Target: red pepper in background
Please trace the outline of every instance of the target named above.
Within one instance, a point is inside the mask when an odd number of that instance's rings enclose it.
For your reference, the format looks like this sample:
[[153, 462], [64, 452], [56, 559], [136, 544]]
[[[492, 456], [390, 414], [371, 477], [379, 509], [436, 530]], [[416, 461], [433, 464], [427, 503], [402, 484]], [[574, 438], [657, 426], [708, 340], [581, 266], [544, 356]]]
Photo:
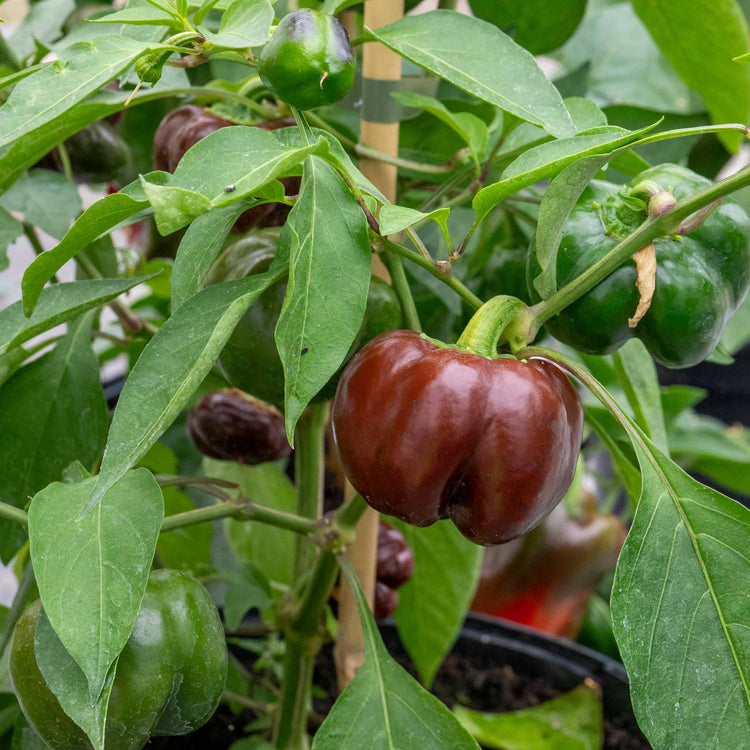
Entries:
[[486, 551], [480, 581], [471, 610], [506, 619], [559, 636], [575, 638], [579, 629], [589, 600], [603, 576], [614, 568], [627, 532], [623, 523], [617, 516], [597, 512], [594, 498], [586, 496], [583, 502], [584, 507], [580, 516], [573, 517], [565, 505], [559, 505], [544, 522], [525, 536], [509, 544]]

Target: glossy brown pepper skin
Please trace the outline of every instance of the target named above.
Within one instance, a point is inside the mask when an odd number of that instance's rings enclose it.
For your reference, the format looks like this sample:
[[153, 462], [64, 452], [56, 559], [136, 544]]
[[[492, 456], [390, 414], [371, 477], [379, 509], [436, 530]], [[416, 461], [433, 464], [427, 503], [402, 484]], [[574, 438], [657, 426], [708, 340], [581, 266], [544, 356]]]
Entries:
[[[185, 153], [199, 141], [215, 131], [235, 124], [198, 106], [186, 105], [173, 110], [160, 123], [154, 136], [153, 151], [153, 163], [155, 169], [172, 173]], [[250, 209], [242, 213], [233, 227], [234, 232], [246, 232], [255, 227], [283, 226], [291, 208], [285, 204], [267, 203]], [[256, 127], [269, 131], [295, 125], [295, 121], [289, 118], [257, 123]], [[281, 180], [288, 195], [296, 195], [300, 190], [300, 177], [289, 177]]]
[[379, 524], [377, 550], [376, 575], [377, 580], [391, 588], [396, 589], [412, 578], [414, 572], [415, 560], [413, 552], [406, 542], [401, 532], [390, 524], [381, 520]]
[[533, 360], [525, 362], [510, 358], [489, 359], [463, 351], [440, 347], [410, 331], [393, 331], [375, 338], [355, 356], [340, 380], [332, 408], [332, 430], [344, 470], [355, 488], [374, 509], [417, 526], [427, 526], [442, 518], [451, 518], [461, 533], [476, 544], [500, 544], [519, 537], [541, 522], [561, 499], [572, 482], [582, 434], [583, 416], [579, 399], [565, 375], [549, 363]]
[[283, 458], [290, 454], [291, 448], [286, 437], [283, 417], [277, 409], [237, 389], [225, 389], [207, 394], [187, 415], [186, 426], [188, 434], [195, 445], [204, 455], [221, 460], [240, 462], [247, 465], [254, 465]]

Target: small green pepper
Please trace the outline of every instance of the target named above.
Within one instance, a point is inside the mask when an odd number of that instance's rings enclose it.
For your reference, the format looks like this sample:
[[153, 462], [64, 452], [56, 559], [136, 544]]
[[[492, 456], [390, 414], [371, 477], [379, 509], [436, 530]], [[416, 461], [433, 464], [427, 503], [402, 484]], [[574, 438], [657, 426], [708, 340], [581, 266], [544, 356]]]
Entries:
[[[741, 206], [726, 198], [701, 225], [685, 236], [662, 237], [654, 242], [657, 265], [655, 291], [649, 310], [634, 328], [628, 325], [639, 303], [636, 265], [631, 259], [590, 291], [545, 323], [547, 330], [559, 340], [581, 352], [600, 355], [613, 352], [633, 336], [640, 338], [656, 361], [669, 368], [683, 368], [697, 364], [711, 354], [719, 342], [723, 330], [746, 295], [750, 284], [750, 220]], [[663, 164], [644, 171], [626, 188], [605, 182], [592, 182], [582, 195], [567, 222], [557, 255], [557, 289], [573, 280], [602, 257], [646, 219], [646, 201], [634, 199], [633, 187], [647, 181], [655, 183], [679, 200], [704, 189], [711, 181], [679, 165]], [[538, 296], [532, 280], [539, 274], [539, 264], [534, 251], [530, 257], [530, 291], [536, 302]]]
[[308, 9], [302, 9], [286, 15], [276, 29], [271, 39], [261, 52], [258, 62], [258, 72], [263, 82], [278, 99], [301, 110], [307, 110], [332, 104], [342, 99], [351, 89], [355, 79], [356, 63], [347, 33], [339, 21], [333, 16]]
[[[262, 294], [240, 321], [218, 360], [220, 367], [231, 385], [280, 408], [284, 405], [284, 381], [283, 368], [276, 346], [274, 334], [286, 291], [286, 283], [278, 283]], [[279, 233], [278, 229], [268, 228], [250, 233], [245, 237], [227, 246], [209, 275], [209, 283], [239, 278], [267, 271], [275, 254]], [[316, 400], [332, 398], [337, 382], [344, 367], [355, 353], [374, 337], [383, 332], [399, 328], [403, 324], [401, 308], [394, 291], [386, 282], [374, 277], [371, 281], [364, 319], [356, 338], [339, 370], [317, 396]]]
[[[188, 574], [171, 570], [159, 570], [151, 574], [134, 629], [118, 660], [108, 711], [105, 740], [106, 750], [140, 750], [152, 735], [184, 735], [202, 726], [214, 713], [225, 685], [228, 661], [225, 637], [219, 616], [211, 596], [199, 582]], [[16, 625], [10, 649], [10, 675], [17, 698], [30, 725], [53, 750], [87, 750], [92, 746], [83, 732], [64, 712], [40, 671], [36, 657], [35, 632], [42, 610], [41, 601], [36, 601], [27, 608]]]

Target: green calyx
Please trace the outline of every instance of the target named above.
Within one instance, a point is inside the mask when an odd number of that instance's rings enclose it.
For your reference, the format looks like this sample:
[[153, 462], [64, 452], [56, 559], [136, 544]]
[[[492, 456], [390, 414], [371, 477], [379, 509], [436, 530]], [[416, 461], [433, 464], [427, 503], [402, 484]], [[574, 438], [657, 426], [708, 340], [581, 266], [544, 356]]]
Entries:
[[271, 39], [263, 49], [258, 60], [258, 72], [263, 82], [278, 99], [300, 110], [307, 110], [332, 104], [342, 99], [350, 90], [354, 82], [356, 67], [355, 58], [346, 31], [335, 17], [309, 9], [301, 9], [284, 17], [277, 27]]
[[538, 326], [531, 310], [526, 304], [517, 298], [501, 295], [493, 298], [484, 304], [473, 316], [457, 342], [457, 348], [489, 358], [494, 358], [498, 356], [497, 348], [506, 343], [513, 353], [525, 347], [536, 335]]

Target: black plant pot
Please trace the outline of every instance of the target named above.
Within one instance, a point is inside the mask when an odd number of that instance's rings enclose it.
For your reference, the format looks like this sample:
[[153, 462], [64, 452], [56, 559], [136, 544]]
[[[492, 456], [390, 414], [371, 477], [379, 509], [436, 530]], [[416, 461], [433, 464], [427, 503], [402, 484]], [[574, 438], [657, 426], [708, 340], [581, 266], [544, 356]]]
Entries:
[[[640, 731], [634, 716], [630, 698], [627, 674], [622, 664], [608, 657], [566, 639], [556, 637], [507, 621], [483, 615], [470, 614], [451, 652], [451, 656], [458, 656], [462, 663], [475, 663], [488, 670], [500, 666], [510, 667], [514, 673], [538, 685], [547, 685], [555, 694], [571, 690], [589, 677], [601, 685], [606, 739], [605, 748], [627, 748], [631, 750], [651, 747]], [[381, 624], [381, 633], [391, 654], [400, 661], [406, 656], [393, 623]], [[471, 706], [480, 710], [494, 710], [488, 706]], [[437, 689], [438, 696], [450, 702], [450, 696], [440, 695]], [[545, 701], [551, 695], [541, 695]], [[440, 680], [439, 674], [435, 686]]]

